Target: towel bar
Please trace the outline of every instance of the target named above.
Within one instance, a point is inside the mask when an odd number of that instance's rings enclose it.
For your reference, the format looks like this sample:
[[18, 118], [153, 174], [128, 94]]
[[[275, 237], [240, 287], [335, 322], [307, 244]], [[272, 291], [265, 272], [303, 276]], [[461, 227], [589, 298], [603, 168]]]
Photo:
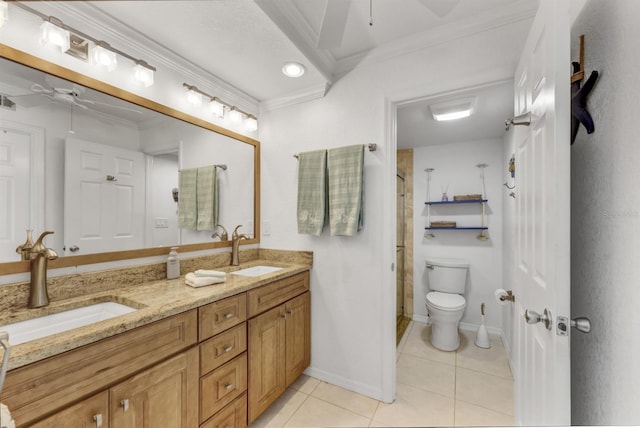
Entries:
[[[377, 144], [373, 143], [372, 143], [365, 145], [368, 147], [369, 151], [376, 151], [377, 147]], [[297, 153], [292, 156], [297, 159], [299, 158], [299, 155]]]

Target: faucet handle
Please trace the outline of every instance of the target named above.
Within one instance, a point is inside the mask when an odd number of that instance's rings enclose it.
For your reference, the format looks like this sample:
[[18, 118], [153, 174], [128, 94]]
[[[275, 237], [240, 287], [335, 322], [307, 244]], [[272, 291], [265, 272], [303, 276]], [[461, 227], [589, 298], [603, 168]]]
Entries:
[[232, 237], [233, 239], [237, 239], [238, 237], [238, 229], [243, 226], [241, 225], [237, 225], [239, 226], [236, 226], [233, 232]]
[[36, 242], [31, 249], [30, 253], [38, 253], [43, 252], [47, 249], [43, 243], [43, 239], [48, 235], [50, 234], [54, 234], [54, 232], [53, 231], [45, 231], [40, 235]]
[[213, 233], [211, 236], [212, 238], [219, 237], [221, 241], [227, 241], [228, 239], [228, 233], [224, 226], [220, 224], [217, 224], [216, 227], [218, 227], [222, 228], [223, 232], [220, 234], [218, 234], [218, 232]]

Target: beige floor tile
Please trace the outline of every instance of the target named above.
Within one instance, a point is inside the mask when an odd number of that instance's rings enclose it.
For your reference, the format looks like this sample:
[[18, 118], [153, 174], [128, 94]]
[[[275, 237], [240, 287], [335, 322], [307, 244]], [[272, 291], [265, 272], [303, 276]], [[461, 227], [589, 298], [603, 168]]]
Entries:
[[425, 427], [452, 426], [454, 422], [454, 399], [439, 394], [402, 384], [398, 384], [397, 391], [396, 401], [390, 404], [384, 403], [380, 403], [376, 412], [373, 418], [375, 422], [372, 426], [412, 427]]
[[372, 418], [374, 414], [379, 402], [373, 399], [331, 384], [322, 381], [314, 390], [310, 396], [323, 400], [370, 419]]
[[283, 427], [285, 423], [289, 420], [302, 404], [308, 397], [308, 395], [290, 388], [284, 393], [251, 424], [249, 428], [278, 427]]
[[303, 374], [291, 384], [290, 388], [292, 388], [308, 395], [310, 395], [320, 382], [320, 380]]
[[434, 347], [430, 342], [431, 330], [431, 326], [424, 324], [425, 323], [414, 322], [414, 325], [407, 339], [407, 342], [403, 348], [402, 353], [432, 360], [452, 365], [455, 365], [455, 352], [450, 352], [442, 351]]
[[489, 426], [493, 427], [502, 426], [514, 426], [514, 417], [458, 400], [455, 401], [455, 426]]
[[397, 363], [397, 384], [404, 384], [450, 397], [454, 397], [454, 391], [456, 371], [455, 366], [421, 358], [411, 355], [403, 353]]
[[476, 333], [469, 331], [461, 331], [461, 345], [457, 352], [456, 358], [456, 366], [465, 368], [511, 379], [513, 379], [506, 352], [500, 337], [496, 335], [490, 335], [490, 343], [491, 347], [487, 349], [477, 347], [474, 343]]
[[284, 426], [297, 428], [310, 427], [368, 427], [372, 419], [370, 419], [344, 409], [319, 399], [313, 397], [309, 397], [294, 414]]
[[383, 428], [390, 427], [392, 426], [374, 420], [370, 423], [369, 427], [374, 428]]
[[458, 367], [456, 374], [456, 399], [460, 400], [492, 410], [513, 416], [513, 380], [497, 376]]

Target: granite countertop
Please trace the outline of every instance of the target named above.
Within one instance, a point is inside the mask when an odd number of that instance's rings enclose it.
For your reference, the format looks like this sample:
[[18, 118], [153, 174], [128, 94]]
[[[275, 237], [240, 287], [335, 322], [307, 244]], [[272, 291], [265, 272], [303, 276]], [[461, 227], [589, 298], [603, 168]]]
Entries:
[[132, 329], [264, 285], [275, 280], [285, 278], [310, 269], [310, 265], [280, 262], [269, 260], [254, 260], [234, 267], [230, 266], [215, 269], [228, 272], [258, 265], [276, 266], [284, 268], [275, 272], [255, 277], [228, 274], [225, 282], [195, 289], [184, 284], [184, 275], [175, 280], [159, 280], [92, 293], [81, 296], [51, 302], [47, 307], [39, 309], [25, 309], [8, 312], [4, 311], [0, 316], [0, 326], [53, 313], [101, 302], [111, 301], [138, 308], [134, 312], [21, 344], [12, 346], [8, 369], [15, 369]]

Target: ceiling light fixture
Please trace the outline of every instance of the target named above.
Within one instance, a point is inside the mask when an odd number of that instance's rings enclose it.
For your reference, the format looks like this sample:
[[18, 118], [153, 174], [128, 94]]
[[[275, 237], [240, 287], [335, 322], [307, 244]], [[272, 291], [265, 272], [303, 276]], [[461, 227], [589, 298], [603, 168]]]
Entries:
[[290, 77], [301, 77], [306, 72], [306, 68], [302, 64], [295, 62], [289, 62], [282, 67], [282, 71], [285, 76]]
[[477, 97], [472, 98], [450, 101], [429, 105], [430, 110], [435, 121], [447, 121], [470, 117], [475, 111]]
[[8, 5], [5, 1], [1, 0], [0, 1], [0, 29], [8, 20]]
[[[246, 131], [253, 132], [257, 130], [258, 124], [256, 116], [246, 112], [234, 106], [223, 101], [217, 97], [205, 93], [195, 86], [183, 82], [183, 86], [187, 92], [187, 99], [200, 97], [200, 101], [207, 98], [209, 99], [208, 107], [210, 111], [215, 117], [222, 118], [228, 116], [229, 122], [235, 125], [243, 123]], [[224, 112], [228, 112], [227, 116]]]
[[[110, 71], [116, 68], [118, 55], [132, 61], [135, 65], [133, 71], [134, 80], [147, 87], [153, 85], [155, 68], [144, 61], [115, 48], [103, 41], [99, 40], [63, 23], [59, 18], [48, 16], [20, 2], [12, 2], [11, 4], [39, 17], [44, 21], [40, 28], [40, 43], [45, 44], [53, 44], [60, 47], [62, 52], [67, 53], [79, 59], [87, 60], [86, 56], [82, 54], [80, 47], [85, 47], [88, 40], [93, 43], [91, 58], [94, 64], [106, 67]], [[0, 23], [2, 18], [1, 11], [6, 3], [0, 0]], [[76, 47], [72, 46], [72, 38]]]

